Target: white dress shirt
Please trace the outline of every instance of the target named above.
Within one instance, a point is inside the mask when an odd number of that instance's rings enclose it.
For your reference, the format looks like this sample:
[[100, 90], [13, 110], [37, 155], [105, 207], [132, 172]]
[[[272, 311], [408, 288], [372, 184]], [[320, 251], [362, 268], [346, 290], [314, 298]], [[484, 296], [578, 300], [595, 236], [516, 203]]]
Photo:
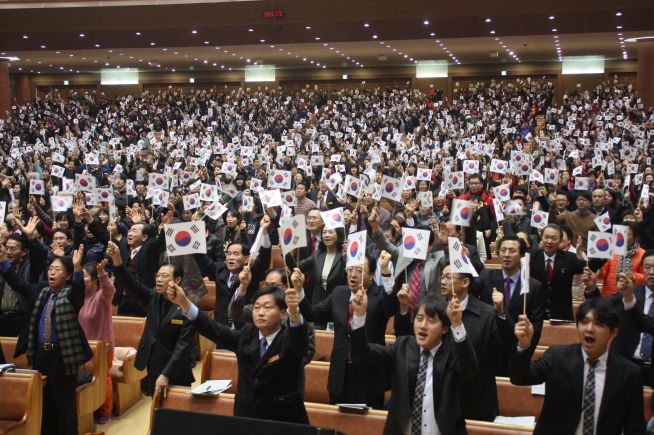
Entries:
[[[507, 276], [511, 278], [511, 282], [510, 287], [511, 291], [510, 298], [512, 298], [517, 284], [520, 279], [520, 270], [519, 268], [518, 272], [512, 275], [508, 276], [504, 270], [502, 270], [503, 281], [504, 283], [501, 292], [504, 293], [504, 288]], [[509, 303], [509, 301], [504, 301], [504, 305], [507, 306]]]
[[[599, 413], [606, 377], [607, 362], [608, 356], [608, 351], [601, 355], [594, 369], [595, 379], [595, 391], [594, 414], [594, 422], [593, 433], [597, 433], [597, 428]], [[589, 370], [589, 364], [587, 361], [588, 356], [582, 347], [581, 351], [584, 364], [584, 374], [582, 382], [582, 413], [574, 435], [583, 435], [583, 389]]]
[[[647, 315], [651, 306], [654, 301], [654, 293], [645, 285], [645, 297], [643, 313]], [[640, 353], [641, 349], [641, 344], [644, 337], [644, 333], [641, 333], [639, 341], [633, 355], [633, 359], [641, 360], [643, 359]], [[636, 305], [636, 299], [635, 296], [629, 304], [623, 300], [624, 308], [626, 310], [633, 309]]]
[[547, 273], [547, 260], [551, 260], [552, 267], [553, 269], [554, 265], [556, 254], [552, 255], [554, 256], [549, 257], [544, 253], [545, 260], [544, 264], [546, 273]]

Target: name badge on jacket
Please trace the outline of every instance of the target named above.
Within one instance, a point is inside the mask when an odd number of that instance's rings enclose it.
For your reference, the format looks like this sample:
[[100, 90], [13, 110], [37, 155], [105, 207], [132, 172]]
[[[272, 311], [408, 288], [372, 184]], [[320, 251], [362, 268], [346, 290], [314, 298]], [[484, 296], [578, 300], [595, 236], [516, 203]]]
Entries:
[[172, 319], [171, 322], [171, 324], [176, 325], [182, 325], [184, 324], [184, 320], [182, 319]]

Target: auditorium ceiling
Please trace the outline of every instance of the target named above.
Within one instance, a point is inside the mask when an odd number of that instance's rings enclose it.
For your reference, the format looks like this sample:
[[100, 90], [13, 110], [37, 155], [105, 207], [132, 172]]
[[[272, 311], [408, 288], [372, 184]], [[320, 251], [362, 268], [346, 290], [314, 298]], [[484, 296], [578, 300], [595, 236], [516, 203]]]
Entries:
[[272, 64], [282, 68], [320, 68], [402, 66], [422, 60], [446, 60], [452, 64], [550, 62], [559, 60], [564, 56], [601, 55], [608, 59], [636, 59], [637, 43], [629, 39], [654, 36], [654, 1], [633, 0], [625, 1], [599, 0], [592, 1], [474, 0], [359, 0], [211, 1], [157, 0], [65, 1], [0, 0], [0, 56], [20, 58], [11, 62], [12, 71], [52, 72], [93, 71], [109, 67], [134, 68], [145, 71], [230, 70], [256, 64]]

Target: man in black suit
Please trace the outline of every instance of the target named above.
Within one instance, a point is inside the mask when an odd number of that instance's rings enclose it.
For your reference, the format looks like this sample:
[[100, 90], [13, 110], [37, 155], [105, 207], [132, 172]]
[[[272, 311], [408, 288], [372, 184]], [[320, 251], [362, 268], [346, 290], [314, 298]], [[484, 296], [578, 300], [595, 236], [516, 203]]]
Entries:
[[[160, 256], [165, 247], [165, 236], [163, 232], [163, 225], [158, 236], [151, 234], [154, 230], [151, 226], [143, 222], [136, 222], [130, 227], [126, 238], [122, 238], [118, 244], [120, 250], [121, 262], [134, 281], [150, 289], [155, 286], [155, 274], [159, 267]], [[139, 297], [135, 296], [138, 289], [131, 289], [123, 278], [117, 277], [115, 284], [116, 290], [113, 304], [118, 306], [118, 315], [141, 317], [146, 316], [146, 308]], [[172, 210], [165, 215], [162, 223], [172, 223]]]
[[216, 283], [216, 298], [214, 310], [214, 319], [219, 323], [241, 327], [243, 323], [234, 321], [228, 317], [228, 306], [236, 291], [241, 286], [239, 275], [245, 266], [249, 264], [249, 270], [251, 274], [251, 279], [247, 287], [245, 298], [245, 303], [249, 303], [252, 296], [259, 287], [259, 283], [264, 277], [270, 263], [271, 253], [271, 244], [268, 232], [271, 222], [270, 217], [264, 213], [260, 223], [261, 245], [257, 258], [248, 263], [250, 252], [250, 247], [240, 242], [233, 242], [228, 245], [225, 253], [226, 261], [215, 261], [205, 254], [195, 254], [194, 257], [204, 277], [208, 277]]
[[518, 341], [518, 351], [511, 360], [511, 382], [516, 385], [533, 385], [545, 382], [545, 397], [543, 407], [534, 434], [594, 434], [598, 435], [629, 434], [643, 434], [645, 429], [643, 417], [643, 393], [639, 368], [613, 351], [609, 351], [609, 346], [618, 333], [619, 314], [610, 300], [601, 298], [587, 300], [578, 308], [576, 323], [581, 344], [550, 347], [539, 360], [530, 362], [531, 353], [524, 350], [530, 347], [533, 340], [534, 328], [527, 317], [522, 315], [514, 330]]
[[559, 224], [549, 224], [544, 229], [542, 235], [541, 249], [535, 250], [530, 259], [530, 269], [531, 277], [539, 281], [546, 300], [546, 318], [573, 321], [572, 282], [575, 274], [579, 274], [583, 272], [586, 262], [577, 256], [584, 254], [580, 244], [576, 255], [570, 252], [566, 252], [559, 249], [563, 234]]
[[[545, 300], [538, 281], [530, 277], [529, 282], [529, 294], [520, 295], [522, 285], [520, 259], [526, 254], [526, 242], [514, 235], [507, 235], [500, 241], [500, 257], [502, 269], [484, 269], [474, 284], [472, 293], [479, 296], [481, 301], [494, 306], [498, 322], [505, 320], [511, 330], [518, 320], [518, 316], [523, 313], [524, 305], [524, 298], [526, 298], [526, 311], [536, 329], [530, 351], [535, 350], [541, 334], [544, 317]], [[515, 349], [499, 344], [497, 354], [496, 368], [498, 376], [507, 376], [509, 360]]]
[[140, 370], [147, 369], [147, 391], [148, 395], [160, 392], [169, 384], [186, 386], [190, 386], [194, 379], [191, 369], [191, 351], [196, 340], [196, 331], [192, 324], [184, 317], [179, 309], [166, 298], [166, 289], [172, 283], [181, 283], [183, 276], [183, 269], [181, 265], [171, 264], [165, 264], [160, 267], [156, 275], [155, 288], [150, 288], [136, 281], [122, 264], [122, 260], [118, 246], [110, 241], [107, 253], [113, 261], [117, 276], [126, 284], [126, 288], [142, 301], [146, 309], [146, 324], [139, 345], [135, 365]]
[[334, 344], [330, 360], [330, 367], [328, 379], [328, 387], [331, 403], [366, 403], [376, 408], [381, 408], [383, 404], [383, 394], [386, 389], [385, 377], [380, 367], [366, 363], [353, 361], [351, 357], [350, 337], [353, 307], [351, 302], [356, 291], [363, 285], [366, 290], [368, 300], [366, 329], [372, 343], [385, 344], [385, 331], [388, 320], [397, 311], [398, 303], [393, 291], [394, 282], [389, 269], [390, 255], [384, 256], [381, 266], [384, 288], [377, 286], [374, 281], [376, 261], [366, 254], [364, 266], [350, 266], [347, 270], [348, 286], [337, 286], [328, 297], [313, 307], [302, 291], [300, 308], [307, 321], [325, 322], [334, 322]]
[[385, 346], [368, 342], [366, 323], [370, 312], [366, 310], [366, 293], [360, 290], [353, 301], [354, 311], [352, 326], [352, 350], [354, 359], [375, 363], [391, 373], [392, 394], [383, 435], [410, 434], [414, 435], [439, 433], [443, 435], [466, 434], [465, 418], [460, 405], [460, 392], [462, 380], [475, 374], [478, 368], [478, 362], [471, 342], [468, 338], [459, 301], [455, 295], [447, 306], [440, 296], [428, 295], [419, 303], [414, 322], [414, 335], [399, 337], [393, 345]]
[[253, 323], [247, 323], [239, 330], [232, 329], [210, 318], [191, 303], [179, 286], [173, 285], [168, 288], [169, 299], [179, 305], [187, 318], [197, 327], [198, 331], [221, 347], [236, 352], [238, 364], [238, 384], [234, 407], [234, 416], [274, 420], [307, 424], [309, 423], [300, 388], [299, 376], [302, 369], [302, 361], [307, 349], [307, 330], [298, 308], [299, 298], [295, 289], [287, 289], [286, 294], [280, 289], [273, 286], [264, 287], [256, 292], [253, 297]]

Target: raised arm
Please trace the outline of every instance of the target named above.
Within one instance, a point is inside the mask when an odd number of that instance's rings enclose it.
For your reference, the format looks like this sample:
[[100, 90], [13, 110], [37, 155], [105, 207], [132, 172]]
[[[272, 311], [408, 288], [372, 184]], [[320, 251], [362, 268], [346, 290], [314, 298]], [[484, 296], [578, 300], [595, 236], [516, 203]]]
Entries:
[[518, 344], [518, 350], [511, 359], [510, 364], [510, 378], [513, 385], [530, 385], [541, 384], [547, 380], [552, 370], [553, 356], [552, 349], [548, 349], [544, 354], [542, 358], [536, 361], [530, 362], [532, 353], [528, 351], [534, 336], [534, 330], [533, 326], [526, 315], [520, 315], [518, 323], [516, 323], [514, 331]]
[[112, 260], [115, 267], [116, 275], [119, 277], [124, 289], [134, 293], [137, 296], [146, 304], [149, 302], [150, 298], [154, 296], [155, 292], [154, 290], [136, 281], [131, 274], [127, 271], [123, 265], [120, 250], [114, 242], [110, 242], [107, 250], [107, 254]]

